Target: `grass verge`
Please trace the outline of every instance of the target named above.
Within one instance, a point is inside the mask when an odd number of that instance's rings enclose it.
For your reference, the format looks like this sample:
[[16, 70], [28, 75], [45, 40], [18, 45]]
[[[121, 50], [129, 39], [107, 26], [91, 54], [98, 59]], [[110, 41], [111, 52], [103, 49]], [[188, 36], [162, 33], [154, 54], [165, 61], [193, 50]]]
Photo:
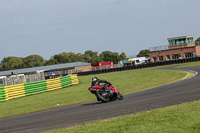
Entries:
[[183, 63], [180, 67], [179, 65], [177, 68], [190, 67], [196, 66], [200, 66], [200, 61], [196, 62]]
[[199, 133], [200, 131], [200, 121], [199, 123], [200, 117], [200, 101], [194, 101], [196, 102], [186, 103], [182, 103], [184, 104], [169, 107], [150, 111], [151, 112], [144, 112], [126, 116], [123, 116], [107, 120], [94, 122], [85, 125], [77, 126], [72, 128], [66, 129], [62, 129], [46, 132], [49, 133], [82, 133], [100, 133], [104, 132], [109, 133], [116, 133], [114, 132], [121, 133]]
[[130, 93], [147, 89], [162, 85], [180, 80], [188, 74], [182, 71], [168, 70], [148, 69], [144, 70], [133, 70], [118, 72], [94, 75], [84, 76], [79, 76], [80, 84], [66, 88], [36, 95], [19, 98], [11, 100], [4, 102], [0, 102], [0, 118], [24, 114], [38, 111], [50, 109], [69, 105], [88, 102], [96, 100], [95, 96], [90, 93], [87, 89], [91, 85], [91, 81], [92, 77], [97, 76], [98, 78], [107, 80], [114, 84], [118, 91], [124, 95]]

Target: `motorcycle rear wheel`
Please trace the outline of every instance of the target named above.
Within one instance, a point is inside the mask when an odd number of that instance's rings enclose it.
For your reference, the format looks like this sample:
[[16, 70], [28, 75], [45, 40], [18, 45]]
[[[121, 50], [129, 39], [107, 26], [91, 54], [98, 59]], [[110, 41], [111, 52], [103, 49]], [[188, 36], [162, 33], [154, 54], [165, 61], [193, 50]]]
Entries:
[[106, 94], [103, 90], [97, 89], [96, 92], [96, 96], [103, 102], [109, 102], [110, 101], [110, 97], [108, 95], [104, 95]]

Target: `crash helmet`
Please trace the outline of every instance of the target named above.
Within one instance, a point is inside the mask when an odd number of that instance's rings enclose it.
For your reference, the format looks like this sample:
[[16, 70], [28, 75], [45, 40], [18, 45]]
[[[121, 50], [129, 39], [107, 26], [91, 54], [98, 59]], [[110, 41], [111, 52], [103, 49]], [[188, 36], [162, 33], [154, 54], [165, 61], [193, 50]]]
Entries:
[[99, 79], [97, 77], [93, 77], [92, 80], [93, 81], [97, 81]]

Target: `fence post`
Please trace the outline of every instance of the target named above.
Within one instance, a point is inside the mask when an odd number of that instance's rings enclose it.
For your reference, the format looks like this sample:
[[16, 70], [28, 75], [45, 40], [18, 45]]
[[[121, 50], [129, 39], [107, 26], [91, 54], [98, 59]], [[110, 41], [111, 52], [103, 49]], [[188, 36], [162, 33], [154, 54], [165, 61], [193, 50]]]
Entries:
[[5, 86], [7, 86], [7, 82], [6, 78], [3, 78], [4, 87]]

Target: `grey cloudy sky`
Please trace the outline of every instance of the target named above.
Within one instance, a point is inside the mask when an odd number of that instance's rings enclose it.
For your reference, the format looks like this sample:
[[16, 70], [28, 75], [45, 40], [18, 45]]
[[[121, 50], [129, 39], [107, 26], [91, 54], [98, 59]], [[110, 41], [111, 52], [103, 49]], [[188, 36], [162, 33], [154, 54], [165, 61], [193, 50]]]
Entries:
[[189, 35], [194, 35], [196, 40], [200, 35], [200, 0], [0, 0], [0, 61], [5, 57], [11, 56], [24, 57], [32, 54], [36, 54], [40, 55], [46, 59], [48, 59], [53, 55], [63, 52], [83, 53], [87, 50], [92, 50], [100, 53], [108, 50], [119, 53], [124, 52], [129, 56], [138, 54], [140, 50], [156, 46], [167, 45], [167, 38]]

